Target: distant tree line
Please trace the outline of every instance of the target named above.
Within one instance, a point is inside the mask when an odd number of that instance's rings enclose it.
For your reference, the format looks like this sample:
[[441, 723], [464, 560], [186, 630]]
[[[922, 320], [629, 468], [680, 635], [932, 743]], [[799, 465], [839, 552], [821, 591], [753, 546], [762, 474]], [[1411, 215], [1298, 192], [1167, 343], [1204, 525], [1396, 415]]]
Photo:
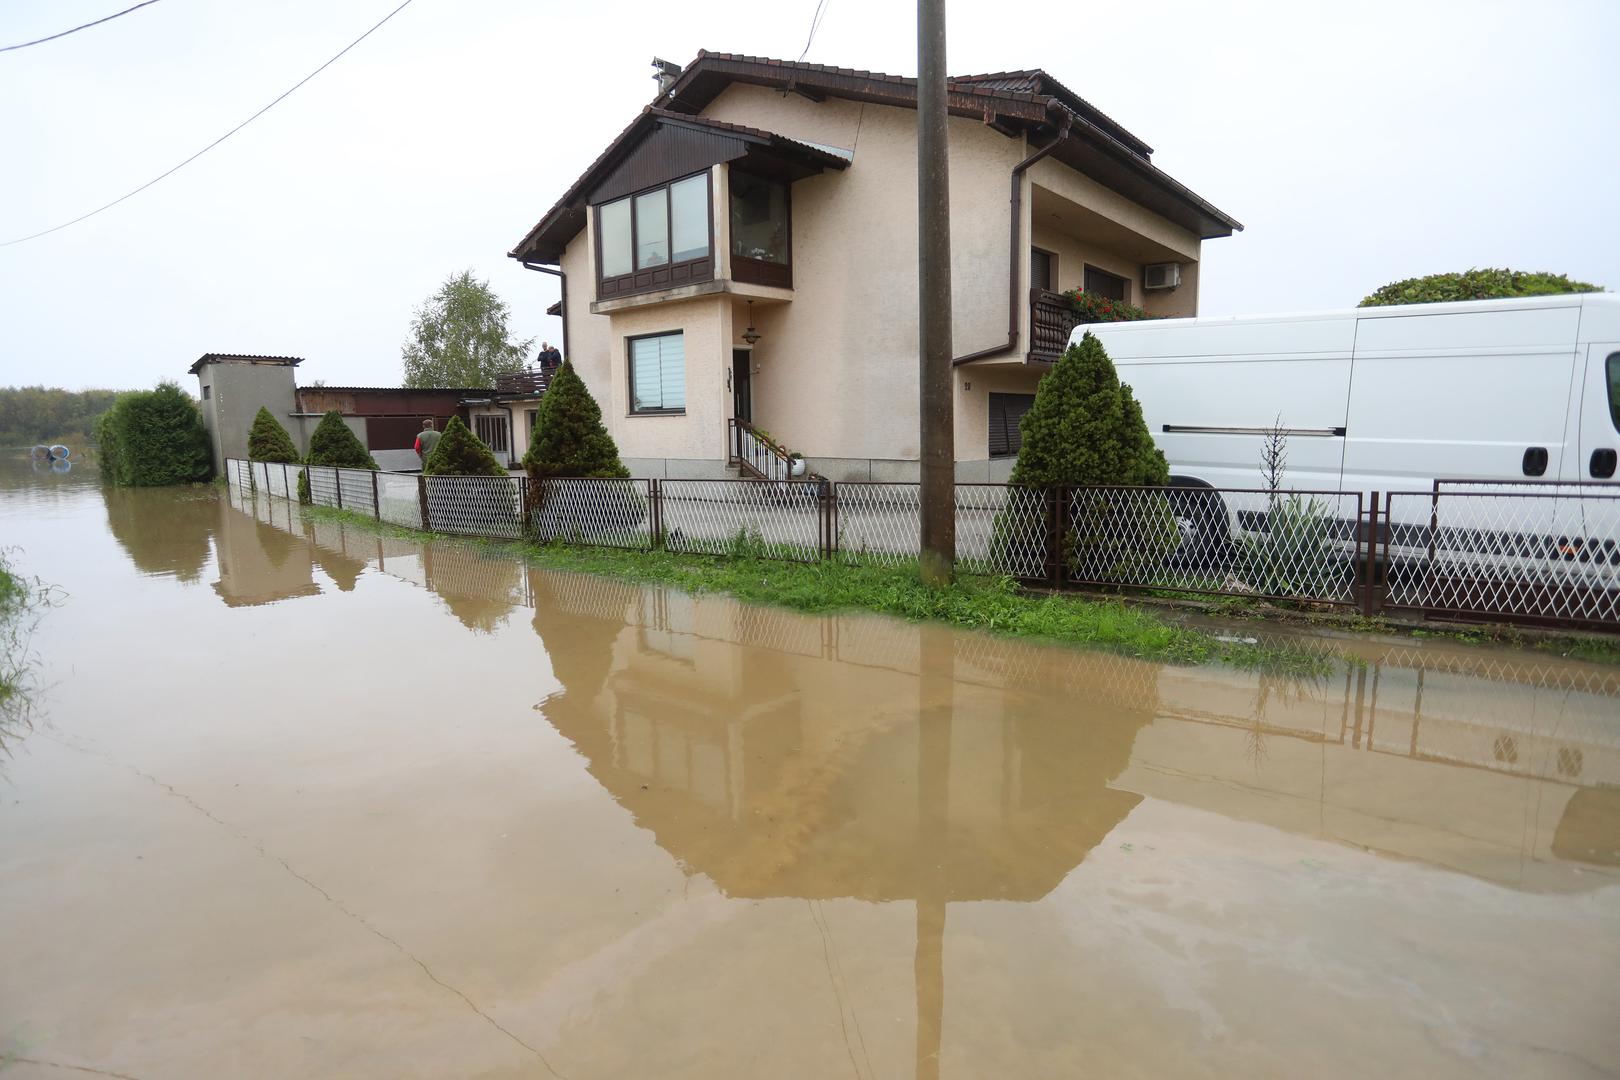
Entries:
[[22, 446], [61, 441], [63, 437], [87, 435], [92, 432], [97, 419], [111, 408], [118, 391], [97, 389], [77, 391], [39, 386], [0, 387], [0, 446]]

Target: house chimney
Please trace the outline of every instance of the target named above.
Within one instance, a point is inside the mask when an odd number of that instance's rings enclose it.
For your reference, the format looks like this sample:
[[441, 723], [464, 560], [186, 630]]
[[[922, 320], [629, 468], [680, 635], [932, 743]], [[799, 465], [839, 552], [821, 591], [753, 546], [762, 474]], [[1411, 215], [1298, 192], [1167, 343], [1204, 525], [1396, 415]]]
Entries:
[[664, 96], [682, 73], [682, 66], [654, 57], [652, 63], [654, 70], [653, 78], [659, 83], [659, 95]]

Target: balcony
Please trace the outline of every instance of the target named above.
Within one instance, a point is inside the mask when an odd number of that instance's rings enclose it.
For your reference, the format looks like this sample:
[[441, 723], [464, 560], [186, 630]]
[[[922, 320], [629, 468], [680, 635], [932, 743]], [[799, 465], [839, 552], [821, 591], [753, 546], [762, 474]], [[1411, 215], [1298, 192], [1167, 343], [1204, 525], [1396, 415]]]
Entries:
[[538, 370], [530, 369], [517, 372], [497, 374], [495, 389], [500, 394], [536, 395], [543, 394], [549, 383], [549, 376]]
[[1033, 363], [1056, 363], [1066, 349], [1072, 332], [1083, 319], [1064, 294], [1037, 288], [1031, 290], [1030, 300], [1031, 310], [1031, 336], [1028, 360]]

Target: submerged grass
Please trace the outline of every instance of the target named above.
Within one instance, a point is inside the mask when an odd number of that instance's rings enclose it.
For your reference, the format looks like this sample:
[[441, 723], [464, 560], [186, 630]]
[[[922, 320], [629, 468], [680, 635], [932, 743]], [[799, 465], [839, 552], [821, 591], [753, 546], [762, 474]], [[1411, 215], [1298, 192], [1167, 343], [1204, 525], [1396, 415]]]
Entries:
[[[1318, 674], [1331, 666], [1327, 657], [1302, 649], [1224, 641], [1207, 632], [1175, 624], [1153, 613], [1120, 602], [1024, 591], [1013, 579], [965, 576], [946, 588], [928, 587], [918, 581], [915, 566], [873, 567], [777, 561], [747, 555], [722, 557], [649, 551], [467, 539], [461, 542], [514, 554], [547, 569], [595, 574], [631, 582], [668, 585], [692, 593], [719, 593], [750, 603], [773, 605], [807, 613], [866, 611], [992, 633], [1097, 649], [1159, 661], [1191, 664], [1217, 662], [1290, 674]], [[340, 521], [385, 534], [416, 539], [457, 539], [384, 524], [354, 512], [307, 506], [303, 513], [315, 518]]]

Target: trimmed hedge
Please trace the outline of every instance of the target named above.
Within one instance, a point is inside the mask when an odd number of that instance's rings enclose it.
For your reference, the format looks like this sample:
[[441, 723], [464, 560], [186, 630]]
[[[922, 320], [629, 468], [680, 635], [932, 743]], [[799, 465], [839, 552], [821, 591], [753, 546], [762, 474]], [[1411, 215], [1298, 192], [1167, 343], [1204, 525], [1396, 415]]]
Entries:
[[621, 479], [630, 475], [620, 459], [617, 447], [602, 421], [601, 410], [570, 362], [565, 361], [550, 382], [539, 409], [534, 436], [522, 461], [530, 478], [537, 481], [554, 477], [608, 478]]
[[309, 453], [306, 462], [310, 465], [378, 470], [378, 465], [338, 411], [333, 410], [326, 413], [311, 436]]
[[162, 382], [153, 390], [120, 394], [111, 409], [96, 422], [96, 433], [103, 477], [116, 485], [136, 487], [164, 486], [206, 481], [212, 476], [212, 459], [209, 441], [197, 403], [173, 382]]
[[248, 433], [248, 455], [250, 460], [277, 463], [297, 463], [299, 459], [297, 449], [286, 429], [275, 419], [265, 407], [260, 407]]
[[1383, 286], [1360, 302], [1361, 307], [1464, 301], [1604, 291], [1601, 286], [1569, 279], [1566, 275], [1487, 268], [1470, 270], [1463, 273], [1445, 273], [1401, 280]]
[[423, 464], [423, 475], [465, 475], [503, 477], [511, 475], [484, 443], [475, 436], [459, 416], [452, 416], [436, 445]]

